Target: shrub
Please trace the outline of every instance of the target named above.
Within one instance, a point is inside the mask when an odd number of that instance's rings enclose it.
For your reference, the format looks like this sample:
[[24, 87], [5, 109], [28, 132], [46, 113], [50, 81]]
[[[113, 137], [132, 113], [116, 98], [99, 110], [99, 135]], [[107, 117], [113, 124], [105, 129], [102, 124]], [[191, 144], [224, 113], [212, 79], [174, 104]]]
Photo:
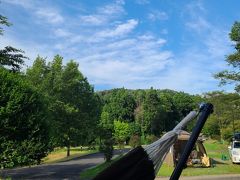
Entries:
[[1, 168], [35, 164], [40, 162], [42, 158], [46, 156], [51, 149], [49, 142], [48, 129], [48, 125], [46, 119], [46, 113], [42, 97], [39, 93], [29, 86], [27, 82], [18, 74], [9, 72], [3, 69], [0, 69], [0, 125], [1, 129], [0, 134], [0, 164]]
[[141, 139], [139, 135], [132, 135], [129, 142], [129, 145], [134, 148], [141, 145]]
[[114, 149], [113, 147], [114, 141], [113, 139], [111, 130], [107, 129], [105, 129], [103, 128], [101, 132], [101, 143], [100, 141], [99, 151], [103, 153], [106, 161], [109, 162], [111, 159], [113, 155], [113, 151]]
[[157, 140], [159, 140], [157, 139], [159, 138], [154, 135], [147, 135], [146, 138], [147, 143], [150, 144], [156, 141]]

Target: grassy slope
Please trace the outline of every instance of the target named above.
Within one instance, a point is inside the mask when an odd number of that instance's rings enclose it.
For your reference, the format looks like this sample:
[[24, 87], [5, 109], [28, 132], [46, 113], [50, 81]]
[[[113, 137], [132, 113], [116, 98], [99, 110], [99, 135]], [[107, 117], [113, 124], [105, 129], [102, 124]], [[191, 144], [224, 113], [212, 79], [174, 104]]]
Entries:
[[[207, 175], [227, 174], [235, 174], [240, 173], [240, 165], [232, 164], [230, 160], [224, 161], [221, 160], [222, 154], [226, 155], [229, 160], [229, 158], [227, 146], [227, 144], [220, 144], [219, 142], [211, 140], [207, 140], [204, 144], [209, 157], [214, 159], [213, 167], [209, 168], [204, 168], [195, 166], [193, 167], [189, 167], [183, 170], [182, 175], [183, 176], [188, 176]], [[173, 170], [173, 167], [171, 167], [165, 164], [163, 164], [158, 174], [158, 176], [170, 176]]]
[[105, 162], [92, 168], [90, 168], [84, 171], [80, 174], [80, 179], [84, 180], [88, 180], [93, 178], [94, 177], [99, 173], [108, 167], [114, 162], [118, 160], [121, 156], [119, 156], [115, 158], [110, 162]]
[[66, 148], [64, 148], [58, 149], [52, 152], [46, 157], [42, 160], [43, 162], [41, 163], [46, 164], [55, 163], [65, 161], [88, 154], [97, 152], [97, 150], [88, 150], [84, 149], [82, 150], [78, 147], [73, 147], [75, 148], [71, 148], [70, 155], [69, 157], [66, 157], [67, 152]]

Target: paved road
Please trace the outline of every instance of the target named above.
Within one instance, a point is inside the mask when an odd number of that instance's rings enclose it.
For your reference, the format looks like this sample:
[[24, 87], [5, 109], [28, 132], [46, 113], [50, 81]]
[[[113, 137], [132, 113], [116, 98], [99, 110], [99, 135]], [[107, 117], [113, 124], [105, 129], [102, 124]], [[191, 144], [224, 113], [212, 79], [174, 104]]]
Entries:
[[[40, 165], [32, 167], [19, 168], [6, 170], [0, 170], [0, 179], [3, 178], [10, 177], [13, 179], [62, 179], [66, 180], [71, 179], [80, 179], [79, 176], [80, 172], [81, 172], [85, 169], [96, 165], [100, 163], [104, 162], [103, 154], [99, 153], [94, 153], [96, 154], [91, 154], [80, 157], [69, 161], [58, 163], [47, 165]], [[118, 155], [123, 152], [117, 150], [113, 154]], [[124, 150], [125, 152], [128, 150]]]

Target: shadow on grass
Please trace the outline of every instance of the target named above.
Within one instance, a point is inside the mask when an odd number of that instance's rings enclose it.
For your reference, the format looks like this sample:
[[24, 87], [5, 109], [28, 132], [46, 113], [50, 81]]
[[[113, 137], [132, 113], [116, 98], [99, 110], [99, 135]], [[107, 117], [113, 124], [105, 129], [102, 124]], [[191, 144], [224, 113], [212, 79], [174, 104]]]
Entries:
[[95, 157], [88, 157], [96, 154], [100, 154], [99, 153], [98, 151], [94, 152], [90, 152], [85, 154], [75, 154], [69, 157], [65, 157], [61, 159], [55, 160], [51, 162], [43, 163], [44, 164], [50, 164], [61, 163], [65, 162], [78, 160], [81, 159], [92, 159]]
[[211, 163], [212, 165], [216, 164], [214, 165], [219, 164], [230, 164], [227, 162], [225, 162], [221, 160], [211, 159]]
[[[80, 155], [79, 155], [76, 157], [66, 158], [66, 157], [56, 162], [53, 163], [56, 163], [65, 162], [78, 160], [81, 159], [94, 159], [98, 157], [100, 153], [101, 155], [102, 153], [97, 151], [95, 152], [91, 152], [86, 154]], [[130, 149], [131, 148], [127, 148], [123, 149], [120, 149], [114, 150], [114, 155], [122, 155], [129, 151]]]

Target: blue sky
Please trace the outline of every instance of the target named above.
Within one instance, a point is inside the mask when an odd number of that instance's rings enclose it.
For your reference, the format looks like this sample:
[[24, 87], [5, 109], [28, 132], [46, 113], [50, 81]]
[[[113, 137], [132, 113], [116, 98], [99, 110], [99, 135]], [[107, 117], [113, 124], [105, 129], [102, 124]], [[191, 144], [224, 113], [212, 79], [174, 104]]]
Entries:
[[240, 1], [236, 0], [227, 1], [223, 0], [180, 0], [117, 0], [113, 1], [105, 0], [57, 0], [53, 1], [41, 0], [1, 0], [0, 9], [1, 14], [8, 17], [13, 26], [5, 29], [5, 35], [1, 37], [0, 48], [9, 45], [22, 49], [30, 59], [26, 64], [30, 66], [37, 55], [52, 59], [54, 55], [59, 54], [64, 57], [64, 63], [71, 59], [76, 60], [79, 64], [80, 71], [85, 75], [96, 90], [100, 90], [121, 87], [134, 89], [154, 87], [160, 89], [170, 89], [187, 92], [193, 94], [216, 90], [233, 91], [233, 86], [218, 87], [218, 81], [213, 78], [213, 74], [228, 67], [224, 60], [226, 55], [234, 51], [233, 45], [228, 38], [228, 34], [234, 21], [240, 21]]

